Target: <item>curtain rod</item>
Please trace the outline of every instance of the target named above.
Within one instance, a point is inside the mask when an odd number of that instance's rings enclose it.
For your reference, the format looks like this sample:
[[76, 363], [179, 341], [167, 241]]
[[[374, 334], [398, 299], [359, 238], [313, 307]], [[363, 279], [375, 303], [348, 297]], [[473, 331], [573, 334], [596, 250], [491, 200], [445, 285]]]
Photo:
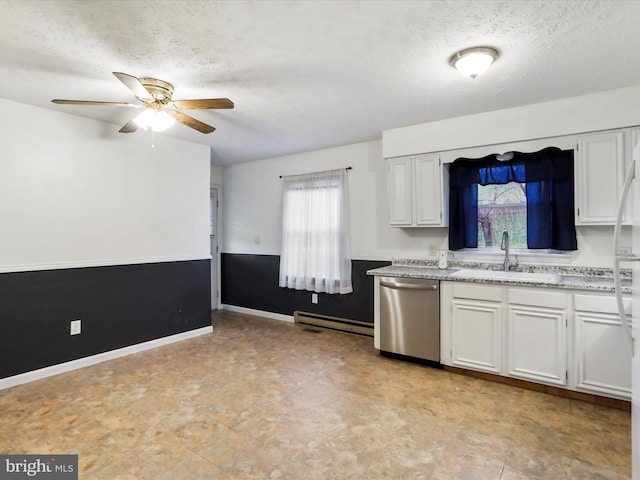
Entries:
[[[351, 170], [352, 168], [350, 165], [349, 167], [345, 167], [345, 170]], [[283, 178], [283, 175], [280, 175], [279, 178]]]

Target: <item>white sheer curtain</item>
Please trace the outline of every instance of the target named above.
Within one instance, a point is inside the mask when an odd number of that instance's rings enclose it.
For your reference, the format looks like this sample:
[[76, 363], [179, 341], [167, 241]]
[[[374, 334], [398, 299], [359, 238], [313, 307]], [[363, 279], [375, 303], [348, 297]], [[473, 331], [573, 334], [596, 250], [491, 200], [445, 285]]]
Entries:
[[347, 175], [346, 169], [283, 177], [283, 215], [282, 248], [280, 263], [279, 286], [299, 290], [306, 290], [317, 292], [346, 294], [352, 292], [351, 269], [351, 255], [349, 225], [349, 201]]

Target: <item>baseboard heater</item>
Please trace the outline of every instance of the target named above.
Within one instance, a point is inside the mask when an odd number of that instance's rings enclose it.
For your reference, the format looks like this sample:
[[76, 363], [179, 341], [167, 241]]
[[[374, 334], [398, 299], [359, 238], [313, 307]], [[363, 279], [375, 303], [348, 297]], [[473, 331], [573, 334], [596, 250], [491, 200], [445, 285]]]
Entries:
[[294, 311], [294, 319], [295, 323], [316, 327], [324, 328], [373, 337], [374, 333], [373, 325], [365, 322], [329, 316], [306, 312]]

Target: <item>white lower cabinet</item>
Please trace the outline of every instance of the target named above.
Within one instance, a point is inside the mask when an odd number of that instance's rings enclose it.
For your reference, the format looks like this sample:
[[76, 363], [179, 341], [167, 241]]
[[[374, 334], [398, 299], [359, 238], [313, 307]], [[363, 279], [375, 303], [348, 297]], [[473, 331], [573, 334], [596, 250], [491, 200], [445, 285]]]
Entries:
[[451, 334], [450, 349], [443, 354], [450, 359], [451, 365], [463, 368], [467, 368], [492, 373], [502, 373], [502, 293], [499, 287], [466, 283], [455, 283], [443, 282], [440, 287], [445, 287], [446, 291], [445, 295], [449, 295], [451, 308], [448, 312], [450, 316]]
[[508, 289], [507, 340], [507, 375], [525, 380], [561, 386], [567, 385], [567, 334], [566, 294], [557, 292], [535, 291], [528, 289]]
[[452, 358], [452, 364], [456, 366], [494, 373], [501, 373], [501, 306], [499, 302], [493, 302], [477, 300], [467, 300], [455, 299], [452, 303], [452, 327], [453, 331]]
[[[623, 333], [616, 309], [615, 297], [611, 293], [581, 292], [543, 287], [523, 288], [461, 282], [441, 282], [441, 324], [442, 362], [447, 365], [490, 373], [620, 399], [630, 399], [631, 385], [631, 354]], [[631, 298], [624, 299], [629, 319]]]
[[[617, 310], [615, 297], [608, 295], [597, 296], [591, 295], [575, 295], [575, 354], [576, 390], [625, 399], [631, 399], [631, 367], [632, 359], [630, 347], [627, 343]], [[631, 299], [625, 297], [624, 301], [629, 321]]]

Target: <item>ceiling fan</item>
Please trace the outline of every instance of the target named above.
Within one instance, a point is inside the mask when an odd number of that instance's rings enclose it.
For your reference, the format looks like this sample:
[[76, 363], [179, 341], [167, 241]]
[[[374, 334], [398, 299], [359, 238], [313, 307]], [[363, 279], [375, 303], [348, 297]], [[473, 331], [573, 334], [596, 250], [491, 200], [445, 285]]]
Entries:
[[213, 132], [215, 128], [181, 112], [180, 109], [229, 109], [234, 108], [234, 103], [227, 98], [183, 100], [172, 100], [174, 86], [166, 81], [153, 78], [140, 78], [121, 72], [112, 73], [129, 89], [142, 104], [135, 104], [123, 102], [110, 102], [75, 100], [53, 99], [52, 102], [58, 104], [81, 105], [113, 106], [120, 107], [146, 107], [144, 111], [128, 122], [118, 131], [122, 133], [133, 133], [139, 128], [151, 128], [155, 131], [160, 131], [170, 127], [175, 120], [202, 133], [207, 134]]

